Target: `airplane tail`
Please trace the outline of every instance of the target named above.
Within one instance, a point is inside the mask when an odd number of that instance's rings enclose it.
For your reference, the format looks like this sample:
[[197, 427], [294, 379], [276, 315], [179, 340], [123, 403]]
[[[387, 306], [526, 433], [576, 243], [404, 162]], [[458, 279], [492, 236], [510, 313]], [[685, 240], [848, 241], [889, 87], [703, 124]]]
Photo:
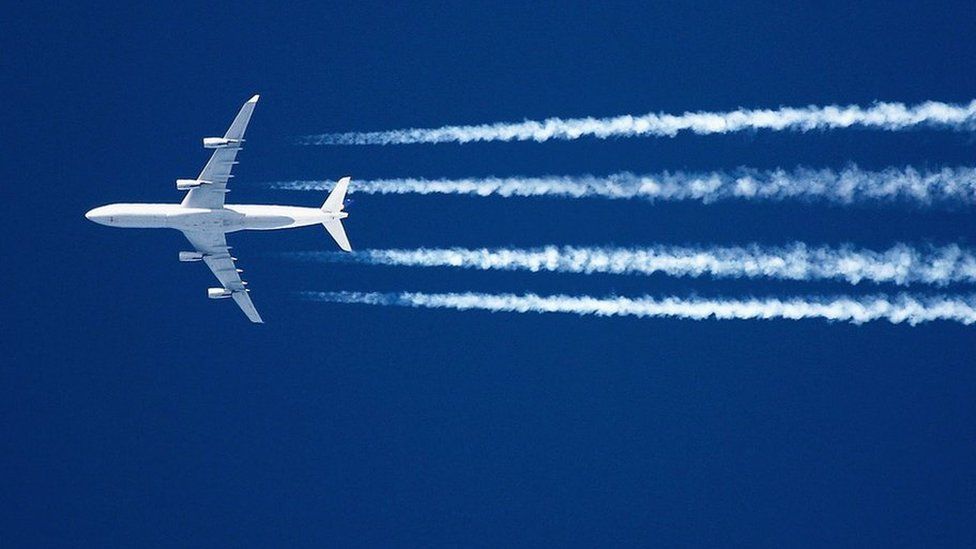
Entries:
[[344, 207], [344, 200], [351, 177], [343, 177], [338, 182], [334, 189], [332, 190], [321, 208], [322, 212], [333, 215], [324, 221], [323, 225], [342, 250], [349, 252], [352, 251], [351, 246], [344, 230], [341, 220], [349, 215], [343, 211]]

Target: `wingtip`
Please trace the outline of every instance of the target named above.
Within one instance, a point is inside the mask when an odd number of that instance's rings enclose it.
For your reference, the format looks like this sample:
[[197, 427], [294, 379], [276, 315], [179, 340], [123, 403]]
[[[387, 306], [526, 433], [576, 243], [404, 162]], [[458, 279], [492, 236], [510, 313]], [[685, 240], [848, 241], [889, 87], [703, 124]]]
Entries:
[[254, 96], [247, 101], [247, 103], [255, 103], [259, 100], [260, 96], [259, 94], [255, 94]]

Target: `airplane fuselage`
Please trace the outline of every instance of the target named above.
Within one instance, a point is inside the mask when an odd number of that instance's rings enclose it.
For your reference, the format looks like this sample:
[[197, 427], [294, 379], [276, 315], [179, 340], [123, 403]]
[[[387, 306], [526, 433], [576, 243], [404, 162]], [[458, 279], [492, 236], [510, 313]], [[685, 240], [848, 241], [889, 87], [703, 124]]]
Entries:
[[179, 204], [131, 203], [119, 203], [94, 208], [86, 214], [86, 218], [102, 225], [126, 228], [170, 228], [186, 231], [218, 231], [226, 233], [244, 230], [272, 230], [320, 224], [330, 219], [344, 219], [348, 214], [344, 212], [327, 213], [318, 208], [274, 205], [226, 205], [222, 208], [213, 209], [186, 207]]

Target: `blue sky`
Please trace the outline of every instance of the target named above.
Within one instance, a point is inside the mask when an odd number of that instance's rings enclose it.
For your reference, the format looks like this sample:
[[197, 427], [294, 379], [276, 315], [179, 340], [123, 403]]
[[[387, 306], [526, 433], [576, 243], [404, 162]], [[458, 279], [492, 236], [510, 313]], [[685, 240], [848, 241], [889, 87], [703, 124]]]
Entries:
[[[251, 327], [231, 303], [206, 300], [211, 273], [175, 258], [187, 245], [176, 231], [116, 231], [85, 221], [84, 211], [109, 202], [176, 202], [175, 178], [195, 176], [208, 158], [199, 139], [223, 132], [244, 99], [261, 93], [229, 202], [320, 205], [325, 193], [272, 191], [263, 182], [293, 179], [455, 177], [811, 167], [971, 166], [973, 134], [955, 131], [748, 132], [728, 135], [553, 142], [326, 147], [295, 146], [301, 135], [546, 118], [896, 101], [969, 102], [976, 91], [976, 10], [970, 2], [935, 5], [737, 3], [734, 7], [534, 4], [306, 4], [260, 8], [210, 1], [204, 5], [11, 6], [0, 41], [3, 87], [0, 165], [4, 202], [4, 323], [0, 369], [2, 536], [8, 545], [338, 545], [677, 545], [974, 544], [975, 328], [947, 322], [907, 325], [777, 321], [693, 321], [462, 312], [307, 303], [293, 297], [299, 290], [534, 292], [602, 295], [765, 296], [875, 293], [893, 288], [861, 284], [463, 271], [284, 261], [278, 252], [335, 249], [320, 228], [230, 235], [267, 325]], [[972, 245], [976, 227], [972, 207], [733, 202], [701, 203], [371, 195], [356, 197], [346, 227], [355, 248], [691, 244], [714, 245], [809, 243], [884, 248], [896, 243]]]

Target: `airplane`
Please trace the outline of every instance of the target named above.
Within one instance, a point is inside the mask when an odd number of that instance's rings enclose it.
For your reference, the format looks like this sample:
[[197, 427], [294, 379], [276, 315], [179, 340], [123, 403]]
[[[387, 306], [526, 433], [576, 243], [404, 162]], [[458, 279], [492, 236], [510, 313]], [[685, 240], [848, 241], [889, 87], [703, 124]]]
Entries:
[[255, 95], [243, 105], [223, 137], [204, 137], [203, 146], [215, 150], [197, 179], [177, 179], [176, 186], [179, 191], [188, 191], [180, 204], [140, 204], [118, 203], [94, 208], [85, 214], [86, 218], [98, 224], [126, 228], [169, 228], [181, 230], [195, 250], [178, 252], [180, 262], [204, 262], [211, 270], [223, 287], [208, 289], [207, 296], [212, 299], [232, 298], [252, 323], [263, 322], [250, 297], [247, 282], [243, 281], [226, 241], [226, 234], [243, 230], [272, 230], [322, 224], [343, 251], [352, 251], [341, 221], [349, 215], [344, 211], [344, 200], [351, 177], [341, 178], [320, 208], [274, 205], [236, 205], [224, 204], [233, 165], [237, 164], [236, 157], [244, 142], [244, 134], [259, 97]]

